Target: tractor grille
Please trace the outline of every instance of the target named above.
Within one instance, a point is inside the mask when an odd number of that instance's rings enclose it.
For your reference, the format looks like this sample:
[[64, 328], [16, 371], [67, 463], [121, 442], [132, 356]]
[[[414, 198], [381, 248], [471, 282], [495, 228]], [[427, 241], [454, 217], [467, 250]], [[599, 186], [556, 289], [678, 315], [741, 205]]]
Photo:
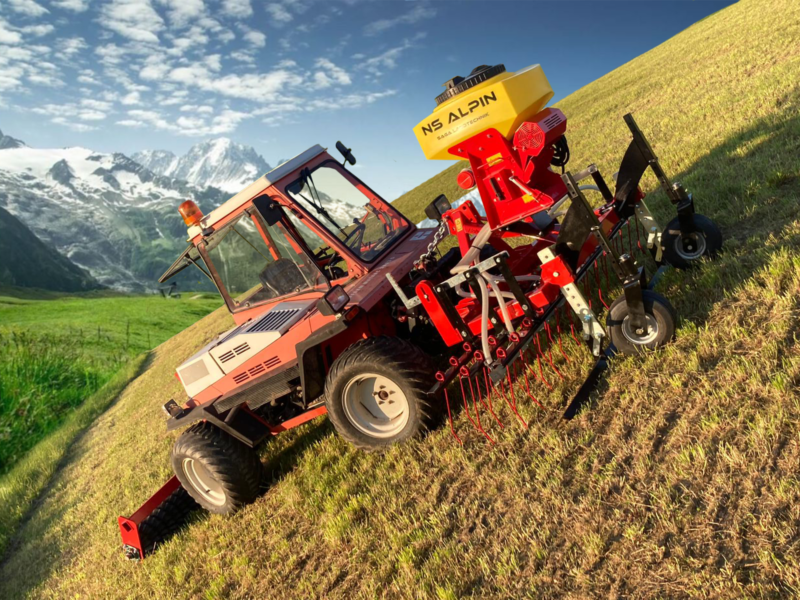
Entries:
[[226, 362], [243, 353], [249, 350], [250, 348], [249, 344], [246, 342], [244, 343], [221, 355], [220, 354], [219, 361], [222, 363]]
[[248, 333], [253, 333], [278, 330], [290, 320], [299, 313], [301, 309], [297, 308], [292, 309], [272, 310], [248, 328]]
[[233, 381], [238, 384], [242, 383], [265, 372], [268, 369], [275, 367], [281, 363], [281, 359], [277, 356], [271, 358], [264, 362], [239, 373], [233, 377]]
[[291, 392], [293, 388], [289, 382], [299, 377], [299, 370], [298, 366], [293, 366], [269, 378], [263, 382], [255, 384], [251, 387], [239, 393], [216, 402], [213, 407], [220, 413], [246, 402], [250, 409], [255, 409], [267, 403], [276, 398]]

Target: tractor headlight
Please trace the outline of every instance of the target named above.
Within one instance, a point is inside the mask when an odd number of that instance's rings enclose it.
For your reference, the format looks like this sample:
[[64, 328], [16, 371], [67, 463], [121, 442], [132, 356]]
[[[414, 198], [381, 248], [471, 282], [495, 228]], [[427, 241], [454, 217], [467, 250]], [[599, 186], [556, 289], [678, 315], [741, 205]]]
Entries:
[[350, 300], [350, 297], [341, 285], [336, 285], [327, 292], [317, 303], [317, 307], [321, 314], [328, 316], [340, 313]]

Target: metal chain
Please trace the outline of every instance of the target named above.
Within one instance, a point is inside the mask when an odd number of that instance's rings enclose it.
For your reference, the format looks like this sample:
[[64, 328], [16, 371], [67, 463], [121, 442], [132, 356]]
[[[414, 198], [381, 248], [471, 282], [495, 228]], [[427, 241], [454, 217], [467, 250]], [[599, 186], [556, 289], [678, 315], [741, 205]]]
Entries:
[[439, 244], [447, 233], [447, 226], [444, 221], [442, 221], [432, 240], [429, 244], [425, 253], [421, 254], [415, 265], [419, 267], [423, 266], [426, 262], [430, 261]]

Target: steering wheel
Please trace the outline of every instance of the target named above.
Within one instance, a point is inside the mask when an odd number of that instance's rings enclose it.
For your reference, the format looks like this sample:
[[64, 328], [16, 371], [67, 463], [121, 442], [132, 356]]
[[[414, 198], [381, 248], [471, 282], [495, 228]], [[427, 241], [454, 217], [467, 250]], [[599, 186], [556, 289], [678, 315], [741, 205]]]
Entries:
[[357, 234], [361, 234], [357, 241], [359, 245], [363, 239], [363, 234], [366, 229], [366, 225], [363, 223], [357, 223], [355, 229], [348, 234], [343, 241], [345, 245], [353, 249], [357, 249], [356, 247], [352, 246], [347, 242]]
[[327, 258], [329, 258], [328, 253], [332, 249], [326, 246], [322, 246], [315, 254], [314, 252], [314, 258], [318, 260], [323, 260]]

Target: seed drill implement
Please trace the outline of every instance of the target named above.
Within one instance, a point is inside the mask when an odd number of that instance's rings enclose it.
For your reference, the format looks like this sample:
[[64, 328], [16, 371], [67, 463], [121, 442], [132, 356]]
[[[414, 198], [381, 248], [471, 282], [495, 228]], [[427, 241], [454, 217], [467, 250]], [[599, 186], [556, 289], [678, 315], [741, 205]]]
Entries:
[[[327, 413], [337, 433], [358, 448], [376, 451], [417, 436], [442, 417], [459, 444], [468, 442], [455, 428], [459, 412], [490, 445], [510, 419], [526, 429], [525, 411], [544, 408], [539, 397], [573, 366], [567, 345], [586, 346], [597, 362], [565, 413], [569, 417], [597, 382], [610, 356], [655, 350], [672, 340], [677, 316], [667, 299], [655, 291], [645, 265], [688, 267], [720, 250], [723, 237], [713, 221], [695, 212], [693, 197], [678, 183], [671, 182], [632, 115], [623, 116], [632, 137], [612, 185], [592, 163], [577, 172], [568, 171], [567, 117], [559, 109], [545, 106], [554, 94], [539, 64], [512, 73], [499, 65], [477, 67], [467, 76], [448, 81], [434, 111], [413, 129], [427, 159], [465, 161], [457, 183], [472, 194], [455, 207], [441, 195], [424, 210], [434, 227], [421, 230], [347, 169], [357, 161], [350, 149], [337, 142], [342, 162], [317, 145], [268, 173], [206, 216], [191, 200], [180, 206], [191, 244], [161, 278], [161, 282], [190, 266], [199, 269], [218, 289], [236, 323], [176, 368], [188, 399], [165, 403], [168, 430], [185, 429], [174, 444], [171, 460], [175, 476], [130, 517], [118, 519], [126, 556], [141, 559], [178, 528], [187, 514], [198, 506], [214, 513], [228, 514], [257, 499], [263, 471], [256, 449], [273, 436]], [[674, 219], [662, 229], [647, 206], [639, 180], [649, 167], [677, 211]]]

